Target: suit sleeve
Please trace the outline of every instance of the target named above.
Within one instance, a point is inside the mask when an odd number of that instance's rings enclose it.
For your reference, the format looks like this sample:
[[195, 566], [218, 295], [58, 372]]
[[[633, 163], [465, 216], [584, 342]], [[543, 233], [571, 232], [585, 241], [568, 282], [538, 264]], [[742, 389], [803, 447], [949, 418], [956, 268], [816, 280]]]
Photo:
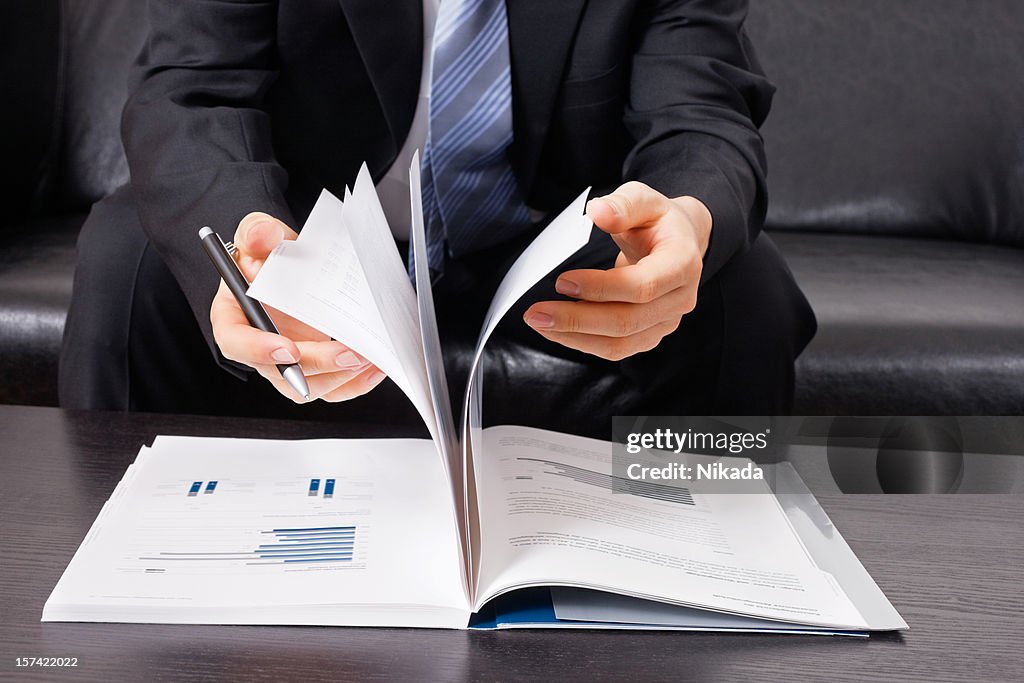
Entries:
[[691, 195], [701, 200], [714, 216], [711, 240], [704, 262], [702, 282], [714, 276], [732, 257], [745, 250], [761, 231], [766, 211], [766, 164], [763, 142], [758, 129], [768, 115], [774, 88], [765, 77], [744, 30], [748, 0], [654, 0], [644, 11], [633, 57], [629, 102], [624, 120], [636, 143], [625, 161], [624, 178], [640, 180], [669, 196]]
[[208, 311], [219, 281], [198, 242], [198, 230], [207, 224], [229, 240], [242, 217], [253, 211], [263, 211], [295, 226], [284, 196], [288, 175], [274, 160], [268, 115], [262, 109], [265, 95], [276, 77], [276, 1], [242, 0], [148, 0], [151, 31], [133, 72], [132, 92], [123, 113], [122, 132], [143, 228], [181, 287], [216, 359], [226, 368], [238, 374], [241, 368], [222, 359], [213, 340]]

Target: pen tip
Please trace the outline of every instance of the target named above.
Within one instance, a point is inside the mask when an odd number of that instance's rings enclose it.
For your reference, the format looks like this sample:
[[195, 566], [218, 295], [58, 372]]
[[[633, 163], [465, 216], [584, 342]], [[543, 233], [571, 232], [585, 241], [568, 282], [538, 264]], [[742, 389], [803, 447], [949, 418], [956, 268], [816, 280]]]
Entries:
[[310, 399], [310, 395], [308, 394], [306, 394], [302, 397], [305, 398], [303, 399], [308, 401]]

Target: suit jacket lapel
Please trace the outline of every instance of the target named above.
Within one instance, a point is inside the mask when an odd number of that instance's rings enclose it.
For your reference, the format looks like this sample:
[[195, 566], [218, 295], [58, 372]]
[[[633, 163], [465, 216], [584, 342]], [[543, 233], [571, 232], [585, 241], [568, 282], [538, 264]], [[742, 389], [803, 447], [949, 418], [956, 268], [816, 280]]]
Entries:
[[393, 148], [385, 155], [386, 161], [383, 167], [371, 169], [375, 175], [383, 174], [396, 156], [408, 133], [416, 109], [422, 66], [423, 42], [423, 0], [339, 0], [356, 44], [375, 89], [391, 135]]
[[[506, 0], [510, 38], [510, 57], [513, 79], [514, 141], [510, 151], [510, 158], [521, 188], [528, 194], [536, 178], [537, 169], [568, 56], [586, 0]], [[386, 156], [387, 166], [372, 171], [381, 175], [394, 159], [409, 130], [417, 102], [423, 50], [423, 19], [422, 0], [339, 0], [379, 100], [392, 136], [392, 148]]]
[[514, 141], [510, 151], [510, 158], [521, 188], [525, 195], [529, 194], [535, 180], [540, 158], [569, 53], [586, 0], [507, 0], [513, 85]]

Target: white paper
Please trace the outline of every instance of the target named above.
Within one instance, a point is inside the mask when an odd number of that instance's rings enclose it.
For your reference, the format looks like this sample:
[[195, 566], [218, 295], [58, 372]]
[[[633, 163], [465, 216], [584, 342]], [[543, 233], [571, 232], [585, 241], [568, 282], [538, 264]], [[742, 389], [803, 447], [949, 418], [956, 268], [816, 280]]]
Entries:
[[409, 172], [411, 215], [411, 247], [420, 324], [421, 339], [430, 392], [446, 462], [452, 477], [458, 500], [462, 501], [462, 488], [461, 453], [452, 410], [448, 383], [440, 341], [427, 256], [419, 155], [417, 151], [413, 157]]
[[485, 597], [526, 585], [572, 585], [767, 619], [857, 630], [868, 628], [860, 614], [827, 573], [816, 567], [786, 520], [776, 500], [762, 480], [749, 482], [750, 493], [705, 494], [695, 482], [683, 496], [645, 497], [613, 492], [611, 484], [611, 443], [520, 427], [498, 427], [484, 430], [484, 458], [475, 459], [482, 530], [478, 605]]
[[[325, 189], [314, 207], [297, 240], [283, 242], [268, 259], [249, 289], [249, 295], [309, 325], [351, 348], [385, 372], [409, 398], [420, 414], [433, 438], [439, 434], [429, 390], [419, 333], [415, 296], [401, 263], [370, 181], [362, 174], [348, 207]], [[396, 276], [394, 264], [397, 259], [400, 271]]]
[[439, 433], [439, 444], [451, 487], [451, 493], [456, 506], [460, 545], [463, 555], [463, 577], [469, 599], [470, 569], [465, 559], [470, 553], [465, 541], [467, 537], [467, 528], [465, 476], [459, 437], [455, 426], [435, 309], [427, 255], [419, 153], [415, 152], [409, 171], [411, 214], [411, 247], [419, 315], [421, 340], [430, 393]]
[[[589, 242], [593, 223], [584, 212], [590, 188], [584, 191], [550, 223], [520, 255], [499, 284], [488, 310], [476, 345], [465, 388], [461, 421], [464, 472], [472, 472], [474, 459], [481, 448], [483, 378], [481, 362], [486, 344], [497, 326], [512, 307], [535, 285]], [[475, 592], [479, 550], [476, 546], [479, 522], [475, 509], [467, 509], [467, 553], [471, 560], [471, 575]], [[474, 477], [466, 476], [466, 501], [471, 501], [480, 493], [468, 490], [474, 483]]]
[[[160, 437], [151, 450], [144, 452], [110, 499], [44, 607], [43, 621], [130, 621], [134, 622], [323, 624], [464, 627], [468, 618], [457, 539], [445, 477], [432, 444], [427, 440], [275, 441]], [[310, 493], [313, 479], [318, 483], [316, 495]]]
[[831, 635], [867, 635], [863, 632], [842, 632], [832, 629], [740, 616], [583, 589], [562, 587], [551, 589], [553, 608], [558, 619], [584, 624], [593, 623], [604, 625], [630, 625], [700, 631], [732, 632], [781, 633]]
[[590, 188], [584, 191], [549, 224], [521, 254], [503, 278], [493, 298], [485, 317], [475, 350], [469, 384], [472, 385], [472, 378], [477, 369], [486, 343], [503, 317], [530, 289], [561, 264], [587, 244], [594, 223], [584, 213]]

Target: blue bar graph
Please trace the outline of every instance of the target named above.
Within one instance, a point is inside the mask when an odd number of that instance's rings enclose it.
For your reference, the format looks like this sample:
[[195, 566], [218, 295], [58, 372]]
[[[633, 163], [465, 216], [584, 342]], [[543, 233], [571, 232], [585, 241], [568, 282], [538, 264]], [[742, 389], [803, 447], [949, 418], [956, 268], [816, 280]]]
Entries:
[[320, 483], [320, 479], [314, 478], [310, 480], [308, 492], [308, 496], [317, 496], [319, 488]]
[[216, 480], [208, 481], [203, 494], [210, 494], [214, 493], [218, 483]]
[[333, 496], [335, 484], [335, 479], [331, 478], [330, 479], [326, 479], [325, 484], [323, 496], [325, 498], [332, 498]]
[[[352, 563], [356, 555], [356, 543], [357, 527], [353, 525], [339, 526], [285, 528], [258, 531], [267, 542], [257, 544], [249, 549], [235, 547], [219, 549], [209, 547], [185, 552], [179, 550], [158, 552], [150, 556], [140, 557], [141, 560], [181, 563], [239, 562], [255, 565], [279, 565], [291, 563]], [[193, 482], [188, 495], [195, 495], [203, 489], [203, 481]], [[208, 493], [216, 489], [217, 481], [210, 481], [205, 489]]]
[[[260, 544], [253, 550], [260, 560], [285, 563], [308, 562], [352, 562], [355, 550], [356, 525], [346, 526], [279, 528], [264, 533], [273, 534], [274, 542]], [[325, 497], [333, 493], [334, 479], [326, 479], [323, 492]]]
[[199, 492], [202, 486], [203, 481], [196, 481], [192, 483], [187, 495], [191, 497], [196, 496]]

